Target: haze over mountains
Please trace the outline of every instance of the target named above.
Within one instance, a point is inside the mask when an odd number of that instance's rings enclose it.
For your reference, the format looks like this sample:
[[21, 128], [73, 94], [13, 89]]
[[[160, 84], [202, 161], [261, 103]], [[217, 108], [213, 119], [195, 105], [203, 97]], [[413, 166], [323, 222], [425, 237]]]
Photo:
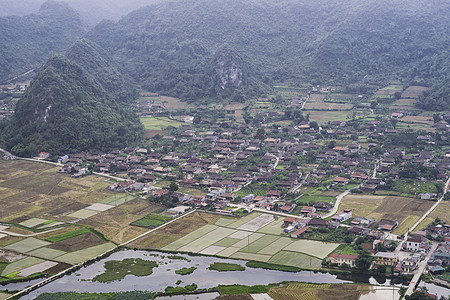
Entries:
[[[157, 1], [153, 0], [97, 0], [93, 1], [87, 0], [65, 0], [64, 2], [68, 4], [78, 12], [83, 20], [85, 22], [90, 26], [96, 26], [102, 19], [116, 20], [134, 10]], [[0, 16], [8, 16], [12, 15], [17, 16], [23, 16], [34, 13], [37, 13], [41, 5], [47, 1], [45, 0], [0, 0]]]
[[[84, 36], [84, 41], [75, 44], [67, 53], [67, 58], [60, 56], [52, 57], [36, 78], [32, 86], [18, 105], [16, 125], [25, 124], [30, 129], [29, 116], [20, 113], [41, 106], [41, 95], [49, 96], [50, 77], [71, 87], [60, 94], [68, 99], [89, 98], [93, 105], [97, 101], [114, 108], [126, 106], [136, 98], [136, 87], [189, 101], [235, 101], [242, 102], [268, 93], [274, 85], [340, 85], [357, 93], [364, 89], [376, 89], [394, 80], [406, 84], [421, 84], [433, 87], [421, 98], [418, 106], [424, 109], [438, 111], [450, 105], [448, 90], [450, 1], [393, 0], [350, 0], [338, 1], [332, 0], [274, 1], [238, 0], [228, 1], [195, 0], [108, 2], [112, 11], [93, 9], [94, 5], [81, 0], [68, 0], [78, 12], [65, 3], [51, 0], [43, 4], [38, 13], [20, 17], [0, 17], [0, 82], [4, 82], [31, 69], [38, 68], [54, 53], [63, 53], [75, 42]], [[100, 16], [115, 19], [119, 14], [145, 3], [151, 4], [134, 11], [117, 21], [103, 21], [90, 30], [82, 18], [88, 20], [80, 7], [97, 13], [94, 19], [98, 20]], [[112, 119], [125, 120], [121, 111]], [[71, 147], [60, 150], [81, 150], [85, 147]], [[90, 74], [86, 80], [81, 80], [78, 74]], [[106, 6], [106, 1], [95, 1], [95, 5]], [[90, 141], [84, 141], [81, 145], [94, 146]], [[87, 95], [85, 85], [94, 93]], [[61, 66], [67, 67], [71, 72], [65, 73]], [[10, 2], [11, 10], [18, 5]], [[32, 122], [43, 122], [38, 117]], [[118, 132], [113, 129], [111, 137]]]

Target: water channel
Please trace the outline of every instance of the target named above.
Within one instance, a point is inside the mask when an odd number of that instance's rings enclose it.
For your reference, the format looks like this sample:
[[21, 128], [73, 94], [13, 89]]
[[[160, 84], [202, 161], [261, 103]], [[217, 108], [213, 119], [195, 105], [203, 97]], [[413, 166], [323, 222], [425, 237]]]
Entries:
[[[246, 267], [246, 271], [220, 272], [207, 269], [214, 262], [234, 263], [245, 266], [246, 261], [203, 256], [191, 256], [184, 254], [176, 254], [185, 258], [186, 260], [168, 258], [170, 254], [152, 251], [124, 250], [113, 254], [105, 259], [82, 268], [75, 272], [58, 279], [32, 292], [20, 299], [33, 299], [42, 293], [67, 292], [88, 292], [92, 293], [146, 290], [157, 292], [161, 292], [168, 286], [176, 286], [178, 280], [182, 281], [181, 286], [195, 283], [200, 288], [211, 288], [220, 285], [240, 284], [247, 285], [264, 285], [286, 281], [294, 281], [318, 283], [340, 283], [363, 282], [384, 286], [378, 291], [365, 295], [360, 299], [382, 299], [381, 294], [389, 295], [387, 299], [398, 299], [398, 294], [395, 288], [390, 285], [390, 280], [370, 278], [353, 278], [341, 279], [336, 275], [325, 273], [306, 271], [295, 273], [272, 270], [259, 269]], [[137, 277], [133, 275], [128, 275], [121, 280], [108, 283], [102, 283], [90, 281], [97, 275], [101, 274], [105, 271], [104, 262], [111, 260], [122, 260], [126, 258], [139, 258], [159, 263], [157, 267], [153, 269], [153, 274], [143, 277]], [[28, 282], [9, 284], [0, 288], [2, 290], [20, 290], [41, 280], [35, 280]], [[427, 285], [431, 293], [441, 295], [448, 295], [448, 289], [438, 287], [434, 285]], [[198, 268], [191, 275], [179, 275], [174, 272], [182, 268], [194, 267]], [[206, 299], [213, 296], [206, 296], [192, 299]], [[397, 289], [401, 285], [396, 284]]]

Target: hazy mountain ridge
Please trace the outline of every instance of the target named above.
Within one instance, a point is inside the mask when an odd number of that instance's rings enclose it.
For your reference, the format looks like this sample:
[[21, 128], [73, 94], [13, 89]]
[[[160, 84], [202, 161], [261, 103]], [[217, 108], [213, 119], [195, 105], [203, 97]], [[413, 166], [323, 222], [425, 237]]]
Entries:
[[111, 96], [113, 96], [116, 101], [124, 103], [129, 103], [138, 98], [139, 94], [136, 87], [131, 80], [118, 71], [116, 65], [100, 47], [91, 41], [83, 39], [78, 41], [73, 45], [69, 49], [66, 53], [67, 58], [83, 67], [105, 90]]
[[[412, 1], [313, 1], [309, 0], [300, 2], [288, 0], [277, 3], [266, 1], [206, 1], [181, 0], [160, 3], [137, 10], [117, 22], [103, 22], [86, 35], [112, 54], [130, 75], [145, 88], [190, 100], [206, 97], [216, 97], [215, 88], [210, 88], [215, 77], [205, 76], [213, 66], [215, 52], [226, 44], [248, 65], [253, 66], [252, 79], [269, 85], [281, 82], [293, 83], [346, 84], [359, 81], [367, 76], [381, 85], [391, 80], [399, 79], [408, 82], [437, 83], [445, 78], [449, 43], [448, 14], [449, 4], [434, 0], [425, 4], [418, 0]], [[255, 89], [261, 93], [265, 89]]]
[[54, 1], [48, 1], [42, 5], [38, 13], [25, 16], [26, 17], [4, 17], [0, 18], [0, 53], [0, 82], [4, 81], [34, 68], [38, 67], [46, 61], [51, 54], [61, 52], [69, 48], [72, 43], [81, 37], [86, 33], [87, 27], [81, 20], [78, 14], [65, 3], [58, 3]]
[[[68, 4], [79, 13], [83, 20], [84, 21], [91, 26], [94, 26], [104, 19], [117, 20], [124, 15], [134, 10], [157, 1], [145, 0], [97, 0], [93, 1], [85, 0], [64, 0], [64, 2]], [[0, 16], [8, 16], [12, 15], [19, 16], [24, 16], [28, 14], [35, 13], [39, 10], [39, 7], [47, 0], [0, 0]]]

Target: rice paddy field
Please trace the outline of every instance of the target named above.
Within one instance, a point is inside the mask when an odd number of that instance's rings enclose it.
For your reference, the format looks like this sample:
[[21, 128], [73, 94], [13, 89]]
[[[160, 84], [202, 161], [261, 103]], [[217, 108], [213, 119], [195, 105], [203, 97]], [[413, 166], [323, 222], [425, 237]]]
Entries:
[[68, 175], [58, 173], [58, 168], [48, 164], [19, 160], [4, 162], [0, 164], [0, 209], [0, 231], [0, 281], [24, 278], [39, 273], [54, 274], [67, 268], [71, 265], [81, 263], [115, 248], [117, 243], [128, 241], [149, 229], [129, 225], [156, 211], [160, 211], [163, 206], [146, 201], [127, 194], [117, 194], [106, 189], [110, 184], [103, 177], [90, 175], [82, 178], [72, 178]]
[[140, 119], [146, 130], [161, 130], [165, 129], [170, 126], [177, 127], [181, 126], [184, 123], [164, 117], [142, 117]]
[[[177, 251], [219, 256], [229, 258], [260, 261], [278, 264], [295, 266], [303, 268], [316, 269], [320, 268], [322, 259], [337, 248], [339, 244], [314, 241], [293, 239], [284, 235], [281, 226], [283, 218], [276, 218], [272, 215], [254, 212], [242, 218], [220, 217], [213, 223], [206, 224], [180, 237], [160, 248], [167, 251]], [[153, 234], [158, 235], [158, 230], [148, 235], [150, 239]], [[208, 215], [206, 212], [201, 215]]]

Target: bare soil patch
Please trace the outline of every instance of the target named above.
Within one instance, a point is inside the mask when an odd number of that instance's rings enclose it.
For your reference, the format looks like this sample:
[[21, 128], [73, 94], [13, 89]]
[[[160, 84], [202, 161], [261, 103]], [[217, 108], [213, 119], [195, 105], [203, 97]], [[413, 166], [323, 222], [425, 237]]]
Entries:
[[145, 138], [152, 138], [157, 135], [159, 134], [160, 135], [164, 135], [166, 131], [164, 130], [145, 130], [144, 135]]
[[135, 199], [131, 201], [81, 221], [79, 223], [95, 227], [100, 232], [115, 242], [120, 243], [127, 241], [147, 231], [147, 229], [129, 225], [132, 224], [131, 223], [144, 217], [156, 211], [161, 210], [164, 206], [141, 199]]
[[11, 263], [27, 257], [27, 256], [16, 252], [11, 250], [4, 249], [0, 249], [0, 261], [5, 262]]
[[71, 265], [63, 263], [60, 263], [51, 268], [46, 270], [45, 273], [47, 273], [51, 275], [54, 275], [59, 273], [69, 268]]
[[68, 252], [72, 252], [83, 249], [98, 245], [103, 244], [105, 241], [96, 235], [92, 233], [88, 233], [81, 235], [68, 239], [58, 242], [52, 244], [47, 247], [54, 249]]
[[406, 116], [401, 119], [402, 122], [413, 123], [419, 123], [423, 124], [432, 125], [434, 124], [433, 118], [432, 117], [418, 116]]
[[410, 86], [402, 93], [401, 97], [404, 98], [418, 98], [420, 94], [424, 91], [428, 89], [428, 87], [418, 86]]
[[377, 220], [382, 219], [388, 219], [396, 221], [400, 223], [409, 215], [421, 216], [430, 209], [434, 202], [412, 198], [402, 197], [397, 197], [391, 196], [385, 198], [380, 206], [374, 210], [374, 216]]
[[50, 207], [55, 207], [62, 206], [58, 208], [53, 210], [48, 213], [49, 215], [57, 217], [62, 215], [66, 215], [72, 212], [88, 207], [89, 205], [83, 203], [77, 202], [72, 202], [73, 200], [71, 199], [57, 198], [48, 203]]

